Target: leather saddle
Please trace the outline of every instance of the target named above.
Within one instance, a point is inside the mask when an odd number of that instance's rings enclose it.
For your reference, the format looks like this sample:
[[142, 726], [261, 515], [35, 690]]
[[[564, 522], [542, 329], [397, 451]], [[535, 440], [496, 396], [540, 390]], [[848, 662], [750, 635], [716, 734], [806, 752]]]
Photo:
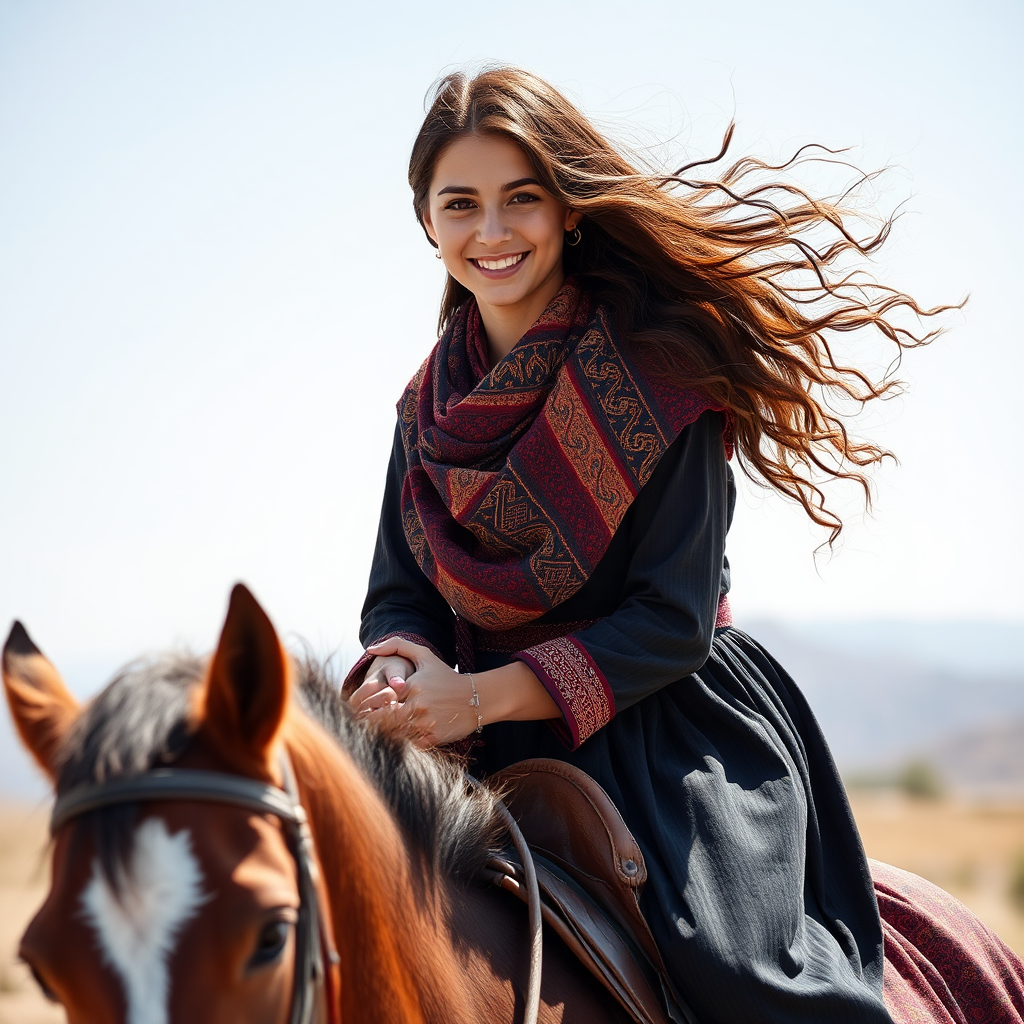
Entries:
[[[695, 1019], [668, 982], [661, 957], [638, 902], [648, 875], [641, 850], [607, 794], [592, 778], [570, 764], [552, 759], [534, 759], [519, 762], [489, 777], [488, 784], [499, 793], [518, 824], [534, 856], [541, 896], [543, 919], [638, 1024], [689, 1024]], [[523, 869], [510, 860], [494, 859], [488, 866], [494, 883], [526, 900]]]

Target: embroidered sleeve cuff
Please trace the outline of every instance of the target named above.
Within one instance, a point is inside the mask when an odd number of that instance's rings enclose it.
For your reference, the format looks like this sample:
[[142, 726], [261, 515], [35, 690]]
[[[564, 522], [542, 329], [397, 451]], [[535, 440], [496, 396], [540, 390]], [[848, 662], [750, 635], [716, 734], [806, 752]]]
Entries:
[[570, 637], [565, 637], [539, 644], [513, 655], [513, 660], [519, 660], [528, 665], [548, 691], [561, 712], [563, 719], [554, 719], [549, 723], [561, 741], [571, 749], [577, 749], [580, 744], [614, 717], [615, 711], [614, 699], [609, 684], [584, 647]]
[[[362, 682], [367, 668], [375, 657], [365, 650], [349, 671], [342, 686], [342, 693], [347, 696], [357, 688]], [[391, 638], [398, 637], [419, 645], [426, 647], [440, 659], [444, 660], [437, 648], [427, 639], [417, 634], [400, 631], [393, 631], [374, 640], [374, 644], [380, 643]]]

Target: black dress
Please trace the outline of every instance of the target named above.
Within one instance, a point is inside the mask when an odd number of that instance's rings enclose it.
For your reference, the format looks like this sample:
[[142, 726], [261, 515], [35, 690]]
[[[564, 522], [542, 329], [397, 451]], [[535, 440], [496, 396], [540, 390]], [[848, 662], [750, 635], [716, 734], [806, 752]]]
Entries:
[[[813, 715], [791, 679], [755, 641], [733, 626], [715, 627], [720, 598], [730, 587], [724, 543], [735, 501], [735, 487], [722, 444], [722, 415], [707, 412], [680, 434], [632, 504], [605, 555], [582, 589], [539, 622], [569, 624], [573, 651], [583, 650], [590, 668], [590, 696], [573, 700], [581, 669], [544, 655], [555, 648], [544, 644], [518, 655], [475, 650], [476, 670], [495, 668], [518, 656], [534, 669], [563, 709], [564, 721], [498, 723], [485, 728], [475, 770], [484, 775], [527, 757], [556, 757], [575, 764], [599, 782], [613, 800], [644, 851], [649, 876], [641, 903], [673, 981], [701, 1023], [890, 1022], [882, 997], [882, 937], [871, 879], [840, 779]], [[360, 635], [365, 645], [397, 632], [421, 638], [452, 666], [456, 663], [455, 614], [419, 569], [405, 540], [398, 506], [406, 456], [396, 436]]]

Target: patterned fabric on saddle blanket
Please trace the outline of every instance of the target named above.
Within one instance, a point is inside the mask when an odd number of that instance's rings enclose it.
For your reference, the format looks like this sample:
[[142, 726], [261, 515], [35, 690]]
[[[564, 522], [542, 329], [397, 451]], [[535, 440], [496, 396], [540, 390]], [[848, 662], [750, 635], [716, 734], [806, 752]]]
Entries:
[[884, 999], [895, 1024], [1002, 1024], [1024, 1021], [1024, 966], [1019, 958], [964, 905], [936, 886], [909, 872], [875, 861], [869, 861], [884, 934]]

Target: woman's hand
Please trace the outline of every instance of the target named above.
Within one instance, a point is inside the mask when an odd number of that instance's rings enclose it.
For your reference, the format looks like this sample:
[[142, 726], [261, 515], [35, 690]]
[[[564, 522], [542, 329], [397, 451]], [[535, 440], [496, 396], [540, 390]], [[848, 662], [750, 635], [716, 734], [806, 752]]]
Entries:
[[[469, 704], [474, 692], [469, 677], [459, 673], [446, 664], [427, 648], [395, 636], [367, 649], [375, 658], [364, 682], [354, 693], [350, 701], [359, 715], [391, 714], [417, 744], [424, 747], [453, 742], [468, 735], [477, 728], [477, 708]], [[387, 677], [387, 685], [381, 687], [371, 681], [370, 674], [378, 664], [385, 665], [401, 664], [411, 666], [412, 672]]]
[[475, 731], [480, 721], [486, 724], [499, 721], [551, 719], [561, 714], [550, 695], [529, 667], [519, 661], [474, 675], [479, 706], [472, 704], [474, 689], [468, 674], [460, 674], [441, 660], [428, 648], [395, 636], [367, 649], [375, 657], [364, 682], [351, 696], [350, 703], [358, 716], [390, 716], [388, 720], [423, 748], [453, 742]]
[[366, 671], [363, 681], [348, 698], [350, 705], [357, 714], [363, 714], [395, 705], [399, 701], [398, 693], [414, 670], [414, 665], [409, 659], [396, 655], [375, 657]]

